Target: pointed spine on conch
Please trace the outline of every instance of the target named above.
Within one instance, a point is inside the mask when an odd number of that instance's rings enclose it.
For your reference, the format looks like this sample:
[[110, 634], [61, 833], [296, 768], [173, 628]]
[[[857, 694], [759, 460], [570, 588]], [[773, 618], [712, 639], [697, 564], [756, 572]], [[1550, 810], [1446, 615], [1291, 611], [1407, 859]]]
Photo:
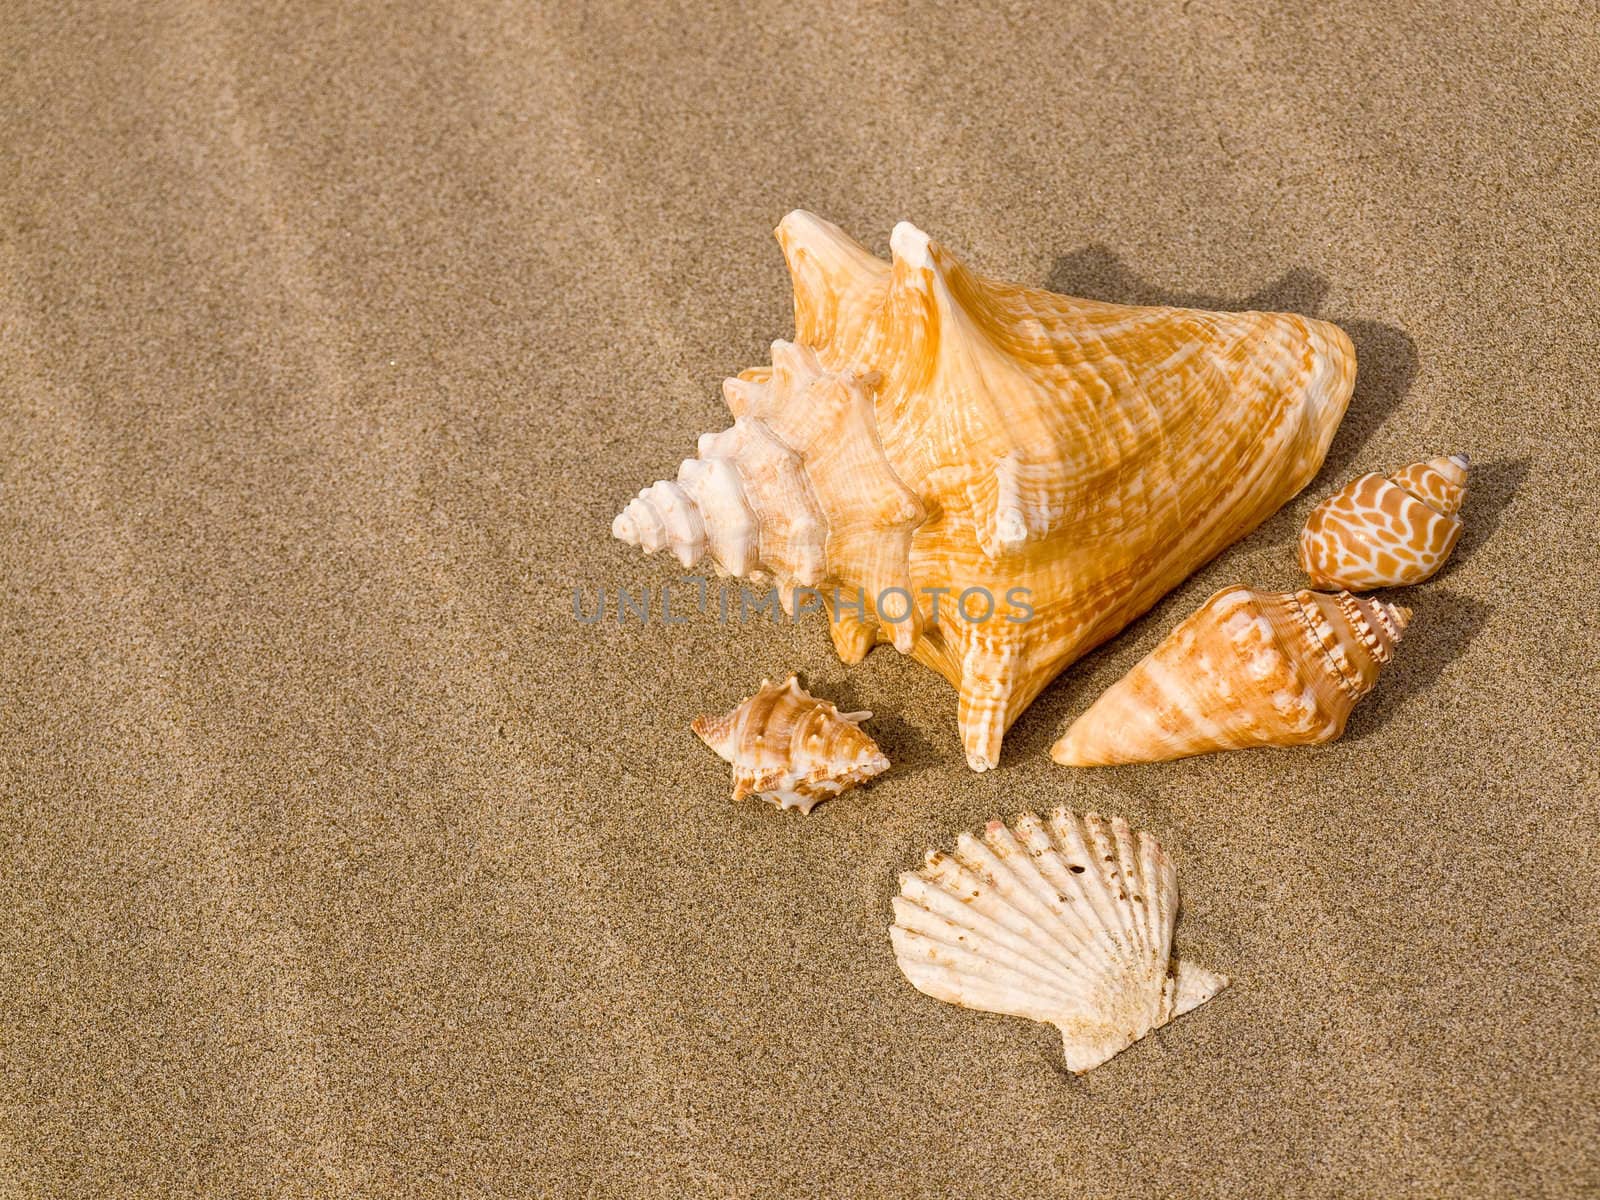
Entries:
[[796, 332], [795, 341], [822, 352], [836, 351], [840, 357], [853, 357], [852, 335], [866, 325], [870, 314], [881, 301], [889, 273], [889, 266], [832, 223], [803, 210], [795, 210], [783, 218], [775, 232], [792, 277]]
[[1466, 494], [1470, 462], [1465, 454], [1438, 457], [1408, 466], [1385, 476], [1374, 473], [1360, 476], [1318, 505], [1310, 514], [1300, 536], [1298, 551], [1300, 564], [1315, 586], [1359, 590], [1415, 584], [1432, 576], [1443, 566], [1460, 536], [1463, 526], [1458, 514]]
[[1321, 744], [1341, 736], [1353, 705], [1372, 690], [1410, 621], [1410, 609], [1350, 593], [1257, 593], [1243, 586], [1219, 591], [1081, 715], [1051, 750], [1056, 761], [1070, 766], [1096, 766], [1168, 760], [1217, 751], [1267, 745]]
[[1009, 716], [1011, 698], [1021, 666], [1022, 647], [1019, 642], [969, 633], [962, 661], [958, 722], [969, 767], [980, 772], [996, 767]]

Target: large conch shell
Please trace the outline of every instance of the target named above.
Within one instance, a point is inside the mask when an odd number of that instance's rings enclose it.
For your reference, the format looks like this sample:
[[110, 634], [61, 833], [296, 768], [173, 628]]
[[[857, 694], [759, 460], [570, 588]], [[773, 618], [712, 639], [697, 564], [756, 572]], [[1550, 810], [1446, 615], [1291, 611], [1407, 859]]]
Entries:
[[1310, 515], [1299, 540], [1299, 562], [1314, 586], [1361, 590], [1419, 583], [1437, 572], [1454, 548], [1463, 526], [1457, 514], [1465, 498], [1470, 462], [1466, 455], [1451, 455], [1408, 466], [1386, 477], [1375, 473], [1360, 476], [1317, 506]]
[[774, 342], [772, 367], [748, 370], [723, 385], [733, 427], [704, 437], [676, 477], [642, 490], [612, 524], [615, 535], [648, 551], [668, 547], [686, 567], [709, 555], [719, 570], [756, 581], [774, 580], [791, 610], [800, 588], [820, 588], [839, 655], [851, 663], [885, 640], [941, 673], [960, 690], [959, 723], [969, 765], [981, 771], [997, 764], [1003, 732], [1062, 667], [1117, 632], [1195, 568], [1262, 521], [1314, 477], [1351, 395], [1356, 365], [1349, 338], [1333, 325], [1289, 314], [1229, 313], [1099, 303], [982, 279], [908, 223], [895, 226], [892, 265], [879, 260], [833, 225], [796, 211], [777, 230], [793, 276], [797, 342]]
[[1062, 1034], [1066, 1066], [1078, 1074], [1094, 1068], [1152, 1031], [1213, 997], [1229, 983], [1226, 977], [1172, 957], [1172, 938], [1179, 906], [1175, 866], [1153, 837], [1118, 818], [1109, 822], [1093, 812], [1083, 817], [1058, 807], [1045, 821], [1030, 812], [1011, 822], [989, 821], [981, 839], [962, 833], [953, 853], [930, 852], [921, 870], [901, 874], [891, 935], [899, 968], [920, 991], [955, 1005], [1055, 1024]]
[[1262, 593], [1238, 585], [1218, 592], [1081, 715], [1051, 750], [1056, 761], [1077, 767], [1170, 760], [1209, 752], [1265, 745], [1296, 745], [1328, 742], [1340, 736], [1355, 702], [1372, 689], [1411, 617], [1410, 609], [1343, 592], [1333, 595], [1310, 592]]
[[838, 795], [886, 770], [891, 764], [870, 736], [858, 727], [860, 722], [871, 718], [871, 712], [840, 713], [833, 703], [811, 696], [792, 674], [782, 685], [764, 679], [759, 691], [722, 716], [701, 716], [690, 727], [714, 751], [733, 766], [733, 801], [752, 794], [782, 809], [798, 809], [807, 815], [818, 802]]

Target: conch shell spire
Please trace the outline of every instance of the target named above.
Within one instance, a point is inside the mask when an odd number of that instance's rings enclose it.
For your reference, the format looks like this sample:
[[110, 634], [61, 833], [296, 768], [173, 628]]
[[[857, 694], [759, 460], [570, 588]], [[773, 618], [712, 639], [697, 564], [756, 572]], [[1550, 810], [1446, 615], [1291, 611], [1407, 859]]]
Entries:
[[677, 482], [662, 480], [643, 490], [612, 522], [612, 535], [652, 553], [664, 547], [669, 549], [685, 568], [693, 566], [703, 557], [706, 546], [706, 528], [696, 499]]
[[1004, 731], [1063, 666], [1113, 635], [1195, 568], [1260, 523], [1315, 475], [1351, 395], [1356, 366], [1350, 340], [1335, 326], [1290, 314], [1228, 313], [1098, 303], [980, 278], [917, 227], [901, 222], [891, 234], [892, 262], [883, 262], [825, 220], [797, 211], [776, 230], [794, 282], [795, 341], [774, 343], [772, 365], [744, 371], [723, 385], [734, 426], [704, 437], [674, 479], [645, 488], [612, 525], [615, 535], [648, 551], [667, 547], [686, 567], [709, 558], [720, 571], [780, 588], [817, 587], [828, 608], [835, 647], [849, 663], [886, 641], [941, 673], [960, 690], [959, 723], [968, 763], [979, 771], [997, 765]]
[[1260, 593], [1240, 586], [1219, 591], [1081, 715], [1051, 750], [1056, 761], [1070, 766], [1093, 766], [1169, 760], [1216, 751], [1267, 745], [1299, 745], [1329, 742], [1341, 735], [1354, 704], [1372, 689], [1410, 620], [1411, 609], [1348, 593]]
[[1360, 590], [1414, 584], [1433, 576], [1447, 560], [1462, 532], [1462, 522], [1457, 515], [1466, 495], [1470, 461], [1463, 453], [1412, 464], [1387, 476], [1374, 473], [1361, 476], [1318, 505], [1310, 515], [1299, 540], [1299, 562], [1315, 586]]
[[[797, 587], [849, 586], [846, 600], [861, 630], [880, 626], [875, 603], [886, 595], [898, 607], [885, 638], [910, 653], [920, 628], [909, 572], [910, 534], [927, 516], [919, 500], [902, 483], [885, 458], [875, 432], [870, 380], [856, 374], [825, 371], [812, 349], [780, 340], [772, 344], [773, 367], [726, 380], [723, 393], [735, 420], [732, 428], [700, 437], [696, 456], [681, 463], [676, 481], [661, 481], [641, 491], [614, 521], [612, 534], [649, 552], [669, 546], [685, 566], [694, 565], [706, 551], [729, 574], [758, 581], [775, 581], [785, 596]], [[857, 661], [878, 637], [851, 632]]]

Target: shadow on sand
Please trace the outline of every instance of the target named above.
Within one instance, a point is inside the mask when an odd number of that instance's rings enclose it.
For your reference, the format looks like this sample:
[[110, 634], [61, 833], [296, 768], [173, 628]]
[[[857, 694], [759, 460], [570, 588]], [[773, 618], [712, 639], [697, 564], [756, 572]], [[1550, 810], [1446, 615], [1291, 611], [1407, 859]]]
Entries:
[[1383, 669], [1379, 685], [1354, 708], [1342, 739], [1356, 742], [1384, 727], [1395, 714], [1433, 687], [1449, 664], [1464, 654], [1492, 617], [1494, 605], [1443, 589], [1430, 589], [1427, 584], [1384, 592], [1384, 599], [1413, 608], [1413, 617], [1391, 663]]
[[[862, 726], [891, 761], [895, 777], [904, 778], [950, 759], [949, 746], [938, 750], [918, 728], [900, 716], [886, 711], [881, 700], [875, 705], [862, 695], [855, 677], [847, 675], [838, 680], [819, 681], [817, 695], [834, 702], [840, 712], [874, 711], [874, 716]], [[811, 685], [802, 673], [801, 684], [809, 689]]]
[[1506, 509], [1519, 490], [1530, 469], [1528, 457], [1512, 459], [1501, 459], [1483, 463], [1473, 463], [1468, 484], [1468, 494], [1461, 513], [1463, 528], [1460, 539], [1450, 559], [1434, 579], [1446, 579], [1462, 564], [1470, 560], [1495, 531], [1502, 519]]

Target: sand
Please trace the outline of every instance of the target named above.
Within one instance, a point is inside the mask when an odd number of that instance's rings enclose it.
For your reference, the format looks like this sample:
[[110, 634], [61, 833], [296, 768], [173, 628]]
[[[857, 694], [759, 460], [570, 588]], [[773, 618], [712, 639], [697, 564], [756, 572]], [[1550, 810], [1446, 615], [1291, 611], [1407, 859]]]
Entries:
[[[1596, 540], [1599, 37], [1581, 6], [1088, 4], [1041, 13], [771, 4], [746, 13], [564, 5], [220, 6], [196, 1], [145, 6], [11, 5], [0, 33], [0, 1193], [9, 1196], [1580, 1196], [1600, 1188]], [[717, 383], [791, 331], [786, 275], [770, 229], [793, 206], [824, 213], [884, 253], [895, 220], [914, 219], [986, 273], [1106, 299], [1299, 309], [1344, 324], [1360, 348], [1358, 393], [1323, 474], [1304, 494], [1047, 691], [1010, 732], [1002, 769], [979, 777], [962, 765], [948, 685], [888, 648], [846, 671], [816, 617], [797, 627], [578, 623], [570, 592], [669, 582], [678, 572], [607, 537], [613, 511], [724, 421]], [[1389, 675], [1336, 745], [1075, 774], [1046, 759], [1054, 735], [1206, 595], [1229, 582], [1295, 587], [1293, 539], [1310, 506], [1355, 472], [1463, 450], [1480, 464], [1454, 563], [1405, 597], [1417, 618]], [[896, 871], [990, 814], [1064, 802], [1122, 815], [1156, 832], [1181, 864], [1184, 951], [1234, 977], [1230, 991], [1082, 1079], [1065, 1077], [1051, 1029], [937, 1004], [901, 979], [885, 934]], [[786, 670], [845, 705], [869, 708], [894, 771], [806, 819], [728, 800], [726, 771], [685, 727]]]

